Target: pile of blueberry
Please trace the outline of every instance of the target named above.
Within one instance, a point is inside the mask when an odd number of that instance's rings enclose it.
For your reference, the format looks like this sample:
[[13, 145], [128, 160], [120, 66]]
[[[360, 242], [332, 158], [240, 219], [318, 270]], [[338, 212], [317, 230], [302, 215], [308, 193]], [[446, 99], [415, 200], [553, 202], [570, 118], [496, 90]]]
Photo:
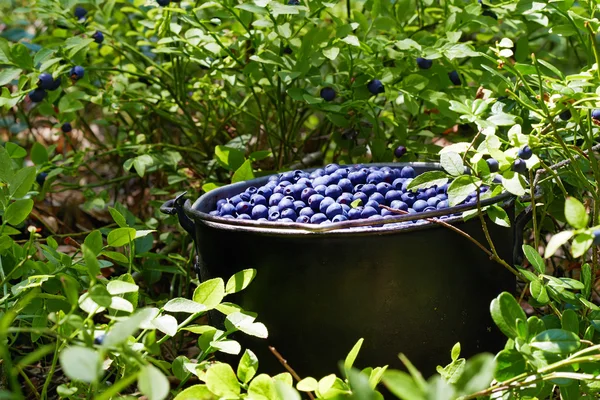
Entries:
[[[310, 173], [299, 170], [286, 172], [269, 177], [268, 182], [262, 187], [249, 187], [243, 192], [230, 198], [219, 199], [210, 215], [226, 218], [278, 222], [292, 222], [318, 224], [363, 219], [376, 220], [394, 217], [398, 214], [381, 207], [383, 205], [410, 213], [424, 212], [448, 208], [447, 185], [438, 186], [412, 191], [406, 188], [416, 175], [415, 170], [409, 166], [399, 168], [368, 166], [340, 166], [336, 164], [329, 164], [325, 168], [316, 170]], [[472, 193], [464, 203], [476, 203], [476, 193]]]

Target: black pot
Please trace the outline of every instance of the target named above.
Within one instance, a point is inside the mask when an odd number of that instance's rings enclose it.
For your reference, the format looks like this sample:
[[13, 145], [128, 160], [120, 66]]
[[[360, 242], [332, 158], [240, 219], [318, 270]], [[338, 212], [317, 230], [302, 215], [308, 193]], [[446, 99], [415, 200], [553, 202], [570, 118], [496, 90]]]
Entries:
[[[287, 224], [225, 219], [208, 215], [218, 199], [234, 196], [250, 186], [260, 186], [268, 181], [265, 177], [219, 188], [202, 196], [192, 205], [181, 198], [167, 202], [161, 210], [170, 214], [177, 213], [181, 224], [194, 238], [198, 254], [197, 263], [201, 281], [219, 276], [226, 280], [235, 273], [246, 268], [256, 268], [257, 276], [249, 287], [229, 300], [258, 315], [257, 321], [263, 322], [269, 330], [269, 338], [265, 340], [238, 335], [237, 340], [258, 354], [262, 372], [281, 373], [282, 367], [267, 348], [273, 345], [301, 376], [319, 376], [338, 371], [338, 365], [359, 338], [366, 339], [356, 363], [359, 367], [388, 365], [402, 367], [397, 355], [402, 351], [426, 375], [434, 373], [436, 366], [450, 361], [450, 351], [455, 342], [461, 342], [464, 357], [483, 351], [499, 351], [506, 341], [491, 319], [489, 309], [490, 301], [502, 291], [514, 292], [515, 276], [492, 260], [469, 240], [448, 228], [434, 223], [416, 224], [406, 227], [358, 227], [323, 231], [324, 227], [292, 223]], [[504, 228], [489, 222], [489, 232], [501, 257], [511, 263], [520, 245], [522, 227]], [[464, 222], [460, 216], [445, 219], [488, 247], [478, 217]], [[483, 205], [499, 203], [514, 221], [513, 196], [506, 194], [482, 201]], [[440, 211], [400, 216], [398, 221], [460, 212], [477, 206], [465, 205]], [[412, 165], [417, 173], [440, 168], [439, 164], [427, 163], [385, 164], [395, 167]], [[225, 316], [215, 311], [210, 314], [213, 323], [221, 324]], [[353, 226], [357, 221], [338, 223], [336, 227]]]

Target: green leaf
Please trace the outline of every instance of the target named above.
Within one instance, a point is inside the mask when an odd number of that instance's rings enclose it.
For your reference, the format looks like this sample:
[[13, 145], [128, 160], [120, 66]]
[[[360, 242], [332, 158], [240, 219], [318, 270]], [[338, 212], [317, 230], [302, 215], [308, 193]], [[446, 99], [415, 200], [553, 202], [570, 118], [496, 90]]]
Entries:
[[193, 296], [193, 300], [207, 307], [207, 310], [213, 309], [215, 307], [222, 301], [225, 295], [225, 288], [224, 281], [220, 278], [214, 278], [201, 283], [195, 290]]
[[235, 172], [233, 175], [232, 179], [232, 183], [233, 183], [250, 180], [255, 178], [253, 177], [255, 177], [253, 173], [251, 162], [250, 160], [246, 160]]
[[544, 254], [544, 258], [548, 258], [554, 255], [556, 251], [570, 239], [574, 235], [574, 231], [564, 231], [556, 234], [550, 239], [548, 243]]
[[101, 271], [100, 265], [98, 261], [95, 253], [84, 244], [82, 247], [82, 251], [86, 267], [91, 278], [92, 277], [96, 277]]
[[58, 105], [60, 113], [67, 113], [74, 112], [80, 110], [84, 108], [84, 104], [79, 101], [82, 97], [85, 97], [85, 93], [76, 90], [68, 93], [61, 98]]
[[332, 61], [336, 59], [340, 51], [341, 50], [337, 47], [332, 47], [323, 50], [323, 55]]
[[427, 171], [417, 176], [411, 181], [407, 187], [409, 189], [415, 191], [419, 189], [431, 187], [435, 185], [441, 186], [447, 183], [449, 179], [444, 171]]
[[30, 54], [29, 50], [24, 44], [19, 43], [12, 46], [11, 52], [11, 56], [12, 60], [16, 65], [25, 70], [33, 70], [33, 60]]
[[97, 284], [90, 289], [90, 295], [91, 299], [99, 305], [103, 307], [110, 307], [112, 298], [105, 286], [101, 284]]
[[526, 371], [526, 361], [518, 351], [514, 349], [506, 349], [501, 351], [496, 355], [495, 360], [496, 364], [494, 374], [495, 379], [500, 382], [510, 379]]
[[473, 182], [473, 177], [469, 176], [460, 176], [451, 182], [448, 188], [448, 193], [450, 205], [454, 206], [460, 203], [466, 199], [470, 193], [474, 192], [477, 188], [477, 185]]
[[384, 373], [383, 382], [385, 385], [394, 395], [403, 400], [423, 400], [427, 399], [427, 395], [423, 392], [410, 375], [402, 371], [396, 370], [389, 370]]
[[360, 338], [353, 347], [348, 354], [345, 359], [344, 364], [344, 370], [346, 371], [352, 368], [364, 341], [364, 338]]
[[103, 246], [102, 234], [99, 230], [94, 230], [85, 237], [84, 244], [95, 256], [99, 255], [102, 250]]
[[31, 159], [36, 165], [40, 165], [45, 163], [48, 162], [48, 155], [47, 150], [43, 145], [38, 142], [35, 142], [32, 146], [30, 155]]
[[538, 279], [531, 281], [530, 286], [531, 293], [534, 298], [541, 304], [546, 304], [550, 301], [547, 290], [544, 284]]
[[14, 202], [9, 205], [6, 210], [5, 215], [5, 223], [12, 225], [18, 225], [22, 223], [28, 216], [31, 212], [34, 204], [33, 200], [29, 199], [22, 199]]
[[579, 349], [580, 345], [580, 340], [577, 334], [573, 332], [560, 329], [549, 329], [539, 334], [532, 339], [530, 346], [546, 352], [557, 354], [569, 354]]
[[229, 279], [226, 286], [225, 291], [226, 294], [230, 294], [239, 292], [244, 289], [249, 285], [256, 275], [256, 269], [245, 269], [235, 274], [231, 277]]
[[510, 219], [506, 212], [503, 208], [495, 204], [488, 207], [486, 211], [488, 216], [492, 222], [500, 226], [505, 227], [510, 227]]
[[213, 364], [206, 372], [205, 379], [207, 386], [211, 392], [219, 396], [229, 398], [238, 398], [241, 391], [241, 387], [231, 366], [223, 363]]
[[169, 315], [162, 315], [152, 320], [152, 325], [165, 334], [169, 336], [175, 336], [177, 332], [178, 328], [178, 322], [173, 316]]
[[127, 245], [131, 242], [136, 238], [136, 230], [132, 228], [117, 228], [109, 233], [107, 238], [107, 242], [109, 246], [115, 247], [119, 247]]
[[116, 209], [112, 207], [108, 207], [109, 212], [111, 215], [113, 219], [117, 224], [117, 225], [122, 228], [126, 228], [129, 226], [128, 225], [124, 216]]
[[190, 372], [185, 368], [185, 364], [191, 361], [185, 356], [178, 356], [173, 360], [171, 368], [174, 376], [180, 380], [188, 379]]
[[27, 155], [27, 151], [22, 147], [14, 143], [10, 142], [6, 142], [5, 147], [6, 145], [6, 150], [10, 157], [10, 158], [17, 159], [25, 157]]
[[184, 298], [175, 298], [168, 301], [164, 306], [164, 310], [168, 312], [182, 312], [190, 314], [195, 314], [207, 310], [206, 306], [197, 302]]
[[256, 373], [258, 369], [259, 363], [258, 359], [254, 353], [250, 350], [246, 349], [238, 365], [237, 372], [237, 376], [243, 384], [247, 384], [253, 378]]
[[8, 183], [10, 179], [14, 176], [13, 169], [13, 162], [10, 156], [5, 147], [0, 146], [0, 179], [3, 181]]
[[463, 373], [457, 382], [456, 387], [462, 387], [465, 393], [474, 393], [484, 389], [488, 388], [493, 378], [495, 366], [494, 356], [488, 353], [480, 353], [469, 359], [465, 365]]
[[142, 155], [141, 155], [134, 158], [132, 164], [136, 171], [139, 176], [142, 177], [145, 175], [146, 169], [154, 165], [154, 159], [150, 156], [146, 154]]
[[217, 400], [217, 397], [208, 389], [207, 385], [199, 384], [200, 385], [195, 385], [187, 388], [179, 393], [173, 400]]
[[524, 244], [522, 247], [524, 253], [527, 259], [538, 273], [541, 274], [545, 273], [545, 264], [542, 258], [537, 251], [532, 247], [528, 245]]
[[17, 171], [13, 178], [9, 180], [9, 193], [11, 197], [16, 198], [22, 198], [28, 193], [32, 186], [35, 180], [36, 176], [36, 168], [32, 166], [23, 168]]
[[3, 86], [11, 82], [19, 77], [22, 72], [22, 69], [18, 68], [3, 68], [0, 72], [0, 86]]
[[314, 378], [310, 377], [307, 377], [298, 382], [296, 386], [299, 391], [305, 392], [309, 392], [316, 391], [318, 388], [318, 381]]
[[458, 153], [452, 152], [445, 152], [440, 155], [440, 162], [443, 168], [451, 175], [455, 176], [459, 176], [464, 174], [464, 164], [462, 158]]
[[510, 339], [515, 339], [518, 335], [516, 325], [516, 320], [519, 318], [523, 320], [527, 320], [525, 313], [512, 295], [508, 292], [504, 292], [492, 301], [490, 306], [492, 318], [501, 331]]
[[522, 175], [512, 171], [508, 171], [503, 174], [503, 178], [502, 183], [504, 188], [509, 192], [513, 194], [518, 196], [522, 196], [527, 193], [526, 188], [526, 183]]
[[119, 295], [127, 293], [133, 293], [139, 291], [139, 286], [133, 283], [121, 280], [113, 279], [107, 285], [107, 291], [112, 295]]
[[109, 347], [116, 346], [126, 341], [128, 337], [132, 335], [140, 328], [140, 324], [146, 320], [151, 310], [147, 309], [141, 309], [134, 314], [114, 324], [106, 335], [102, 345], [105, 347]]
[[582, 229], [586, 227], [588, 222], [588, 216], [585, 209], [584, 205], [580, 201], [573, 197], [567, 197], [565, 204], [565, 216], [568, 223], [572, 226], [577, 229]]
[[170, 384], [167, 378], [158, 368], [151, 364], [149, 364], [142, 367], [138, 379], [138, 387], [141, 393], [145, 395], [150, 400], [164, 400], [169, 394]]
[[273, 400], [278, 399], [277, 393], [275, 385], [274, 379], [269, 376], [265, 374], [259, 374], [255, 379], [251, 381], [248, 390], [248, 397], [252, 399], [261, 400]]
[[215, 156], [219, 164], [223, 167], [231, 171], [235, 171], [240, 168], [245, 161], [244, 153], [237, 149], [231, 147], [223, 146], [215, 146]]
[[562, 313], [561, 324], [563, 330], [572, 332], [578, 335], [579, 333], [579, 319], [577, 313], [571, 309], [567, 309]]
[[576, 235], [573, 239], [571, 246], [571, 251], [572, 255], [576, 258], [580, 257], [587, 252], [592, 245], [594, 237], [590, 234], [585, 232]]
[[70, 379], [90, 383], [97, 381], [100, 377], [102, 373], [102, 368], [100, 356], [95, 350], [79, 346], [66, 347], [60, 354], [59, 359], [63, 371]]
[[461, 348], [460, 342], [457, 342], [453, 347], [451, 351], [451, 357], [452, 361], [456, 361], [459, 357], [460, 356]]
[[590, 297], [592, 285], [591, 269], [590, 265], [587, 263], [582, 266], [581, 271], [581, 276], [580, 278], [583, 284], [584, 284], [584, 288], [582, 292], [583, 295], [586, 299]]

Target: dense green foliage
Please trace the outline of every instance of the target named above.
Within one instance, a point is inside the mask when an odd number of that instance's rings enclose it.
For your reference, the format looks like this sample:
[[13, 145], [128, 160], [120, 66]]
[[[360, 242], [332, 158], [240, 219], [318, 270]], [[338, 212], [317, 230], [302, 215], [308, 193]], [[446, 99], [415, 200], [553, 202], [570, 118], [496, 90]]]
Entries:
[[[146, 398], [209, 399], [223, 398], [298, 399], [303, 392], [321, 398], [379, 399], [379, 381], [401, 399], [500, 398], [504, 399], [597, 396], [600, 367], [600, 311], [595, 283], [599, 260], [594, 241], [600, 228], [600, 173], [594, 149], [600, 123], [593, 112], [600, 100], [597, 4], [593, 1], [382, 0], [284, 3], [278, 0], [169, 2], [164, 8], [153, 1], [0, 0], [0, 216], [0, 398]], [[265, 338], [268, 330], [257, 316], [223, 299], [252, 283], [256, 270], [247, 270], [228, 281], [218, 278], [200, 283], [191, 271], [193, 252], [190, 238], [173, 229], [178, 220], [159, 214], [158, 205], [187, 189], [195, 195], [217, 186], [299, 166], [392, 161], [398, 145], [408, 148], [401, 161], [441, 161], [446, 172], [425, 176], [413, 184], [425, 187], [435, 179], [452, 179], [449, 196], [455, 204], [483, 184], [493, 187], [481, 199], [505, 190], [519, 197], [517, 211], [532, 210], [522, 264], [500, 258], [491, 242], [480, 244], [501, 267], [509, 269], [521, 279], [520, 301], [503, 292], [491, 304], [492, 318], [508, 339], [506, 348], [496, 355], [482, 354], [465, 361], [457, 344], [451, 351], [451, 363], [426, 382], [403, 356], [409, 373], [378, 367], [359, 370], [353, 365], [362, 340], [349, 353], [338, 377], [306, 378], [296, 384], [288, 372], [271, 377], [261, 373], [255, 355], [228, 336], [237, 331]], [[464, 216], [505, 226], [511, 222], [502, 208], [491, 206]], [[213, 308], [226, 315], [226, 331], [207, 325], [203, 315]], [[213, 362], [221, 353], [243, 354], [239, 366]], [[518, 151], [528, 144], [535, 154], [520, 165]], [[489, 158], [497, 159], [499, 171], [490, 171]]]

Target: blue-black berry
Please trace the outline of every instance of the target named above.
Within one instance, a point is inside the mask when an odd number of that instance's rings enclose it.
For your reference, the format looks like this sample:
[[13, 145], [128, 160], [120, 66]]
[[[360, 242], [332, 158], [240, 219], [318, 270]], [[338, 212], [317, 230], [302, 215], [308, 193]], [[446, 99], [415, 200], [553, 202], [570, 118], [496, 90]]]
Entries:
[[75, 17], [79, 20], [84, 19], [87, 13], [87, 10], [84, 8], [80, 6], [77, 6], [74, 11], [74, 13]]
[[61, 79], [60, 77], [56, 77], [58, 78], [54, 79], [49, 89], [50, 90], [55, 90], [59, 88], [61, 84]]
[[432, 67], [433, 63], [433, 61], [425, 58], [419, 57], [416, 60], [417, 64], [420, 69], [429, 69]]
[[46, 90], [51, 90], [54, 81], [52, 75], [49, 73], [43, 72], [45, 73], [40, 74], [38, 78], [38, 88]]
[[406, 154], [407, 150], [405, 146], [399, 146], [394, 150], [394, 154], [396, 158], [400, 158]]
[[492, 172], [493, 173], [498, 171], [499, 169], [499, 165], [498, 161], [493, 158], [490, 158], [486, 160], [486, 162], [489, 168], [490, 172]]
[[530, 158], [533, 154], [532, 149], [527, 145], [524, 146], [524, 147], [519, 150], [518, 155], [521, 159], [526, 160]]
[[455, 85], [461, 85], [461, 83], [462, 83], [458, 72], [455, 70], [447, 74], [451, 82]]
[[336, 96], [336, 94], [335, 90], [331, 87], [325, 87], [321, 89], [320, 93], [320, 97], [329, 102], [334, 100]]
[[43, 186], [48, 175], [48, 173], [44, 172], [40, 172], [36, 177], [36, 182], [41, 186]]
[[84, 77], [85, 72], [84, 68], [81, 66], [73, 66], [70, 71], [70, 78], [76, 81]]
[[169, 5], [170, 4], [170, 0], [157, 0], [157, 2], [160, 6], [164, 7]]
[[596, 245], [600, 245], [600, 229], [598, 230], [596, 230], [592, 233], [593, 237], [593, 244]]
[[98, 31], [96, 31], [92, 36], [92, 37], [96, 43], [101, 44], [104, 40], [104, 36], [102, 32]]
[[67, 133], [72, 131], [72, 127], [70, 123], [68, 122], [66, 122], [62, 124], [61, 128], [62, 132]]
[[564, 121], [567, 121], [571, 119], [572, 115], [571, 111], [568, 109], [566, 109], [559, 114], [559, 118]]
[[600, 109], [596, 109], [592, 111], [591, 115], [594, 120], [600, 120]]
[[527, 170], [526, 162], [522, 159], [518, 158], [514, 161], [512, 168], [514, 172], [520, 173], [522, 174], [526, 172]]
[[381, 81], [377, 79], [372, 79], [374, 80], [369, 81], [367, 85], [368, 90], [371, 94], [376, 95], [384, 92], [385, 90], [384, 86]]
[[31, 101], [34, 102], [42, 102], [46, 95], [46, 91], [45, 90], [40, 88], [37, 88], [31, 91], [30, 91], [28, 95]]

